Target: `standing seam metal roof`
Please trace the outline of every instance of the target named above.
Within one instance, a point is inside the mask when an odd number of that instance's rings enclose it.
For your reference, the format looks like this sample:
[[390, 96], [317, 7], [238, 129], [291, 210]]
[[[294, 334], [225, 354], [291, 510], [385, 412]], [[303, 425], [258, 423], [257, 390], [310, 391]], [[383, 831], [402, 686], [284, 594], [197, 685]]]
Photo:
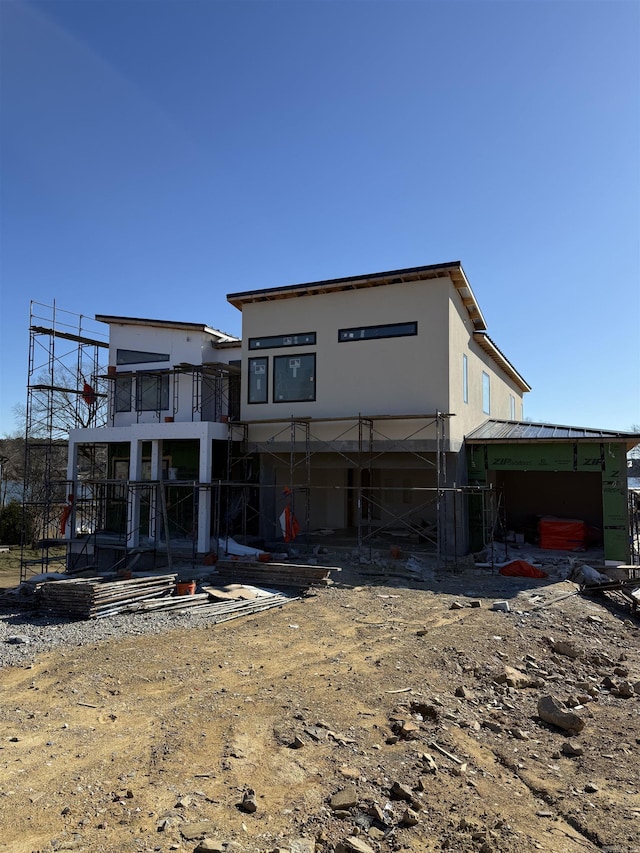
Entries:
[[595, 441], [632, 440], [634, 444], [640, 443], [640, 434], [552, 424], [496, 420], [490, 419], [475, 429], [465, 437], [465, 442], [472, 443], [528, 441]]

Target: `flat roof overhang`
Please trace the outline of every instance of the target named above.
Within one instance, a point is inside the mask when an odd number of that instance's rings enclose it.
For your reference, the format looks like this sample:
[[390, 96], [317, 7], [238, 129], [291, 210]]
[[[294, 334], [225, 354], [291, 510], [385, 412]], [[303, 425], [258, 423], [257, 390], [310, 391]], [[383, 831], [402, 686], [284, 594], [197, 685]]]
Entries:
[[460, 297], [476, 331], [483, 331], [487, 328], [485, 320], [460, 262], [456, 261], [443, 264], [430, 265], [328, 280], [227, 294], [227, 301], [241, 311], [245, 304], [304, 296], [308, 296], [380, 286], [386, 286], [415, 281], [425, 281], [440, 278], [450, 278]]

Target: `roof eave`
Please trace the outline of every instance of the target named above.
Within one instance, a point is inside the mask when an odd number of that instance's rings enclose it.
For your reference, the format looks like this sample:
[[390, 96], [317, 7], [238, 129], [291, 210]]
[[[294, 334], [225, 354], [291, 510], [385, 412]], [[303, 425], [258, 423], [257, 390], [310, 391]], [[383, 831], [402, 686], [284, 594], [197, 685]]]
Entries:
[[524, 393], [531, 391], [531, 387], [501, 351], [488, 335], [483, 331], [476, 331], [473, 335], [474, 339], [478, 344], [519, 388]]

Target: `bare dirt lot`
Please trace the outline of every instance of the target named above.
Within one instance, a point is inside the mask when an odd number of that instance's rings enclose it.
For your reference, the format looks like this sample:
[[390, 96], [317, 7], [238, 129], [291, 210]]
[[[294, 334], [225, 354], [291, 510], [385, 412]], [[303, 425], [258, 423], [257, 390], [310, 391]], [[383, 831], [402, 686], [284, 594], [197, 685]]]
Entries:
[[[0, 669], [0, 849], [15, 852], [73, 850], [106, 853], [125, 851], [294, 851], [298, 853], [345, 851], [549, 851], [640, 851], [639, 747], [640, 743], [640, 651], [637, 621], [575, 594], [574, 584], [509, 578], [470, 570], [463, 574], [441, 574], [432, 582], [405, 586], [356, 584], [314, 588], [310, 596], [271, 611], [218, 626], [206, 623], [157, 635], [128, 636], [40, 655], [31, 665]], [[585, 722], [576, 735], [540, 720], [537, 702], [545, 694], [555, 697]], [[509, 613], [490, 609], [498, 598], [509, 601]]]

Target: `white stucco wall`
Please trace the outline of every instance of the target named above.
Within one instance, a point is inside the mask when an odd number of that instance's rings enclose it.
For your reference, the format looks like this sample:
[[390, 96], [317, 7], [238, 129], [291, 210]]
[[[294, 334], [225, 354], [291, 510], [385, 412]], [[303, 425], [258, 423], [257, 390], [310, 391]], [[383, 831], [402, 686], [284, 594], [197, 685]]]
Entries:
[[[200, 365], [204, 362], [216, 362], [228, 364], [230, 360], [239, 358], [239, 349], [215, 349], [213, 336], [203, 331], [114, 323], [110, 325], [109, 362], [120, 373], [166, 370], [182, 363]], [[200, 416], [193, 413], [193, 388], [192, 373], [169, 375], [169, 394], [168, 407], [160, 412], [160, 418], [173, 417], [178, 422], [192, 421]], [[117, 365], [117, 349], [123, 349], [168, 354], [170, 360]], [[132, 411], [114, 413], [114, 425], [121, 427], [134, 423], [158, 423], [157, 411], [135, 412], [132, 405]], [[174, 383], [178, 383], [177, 388], [178, 410], [174, 412]]]

